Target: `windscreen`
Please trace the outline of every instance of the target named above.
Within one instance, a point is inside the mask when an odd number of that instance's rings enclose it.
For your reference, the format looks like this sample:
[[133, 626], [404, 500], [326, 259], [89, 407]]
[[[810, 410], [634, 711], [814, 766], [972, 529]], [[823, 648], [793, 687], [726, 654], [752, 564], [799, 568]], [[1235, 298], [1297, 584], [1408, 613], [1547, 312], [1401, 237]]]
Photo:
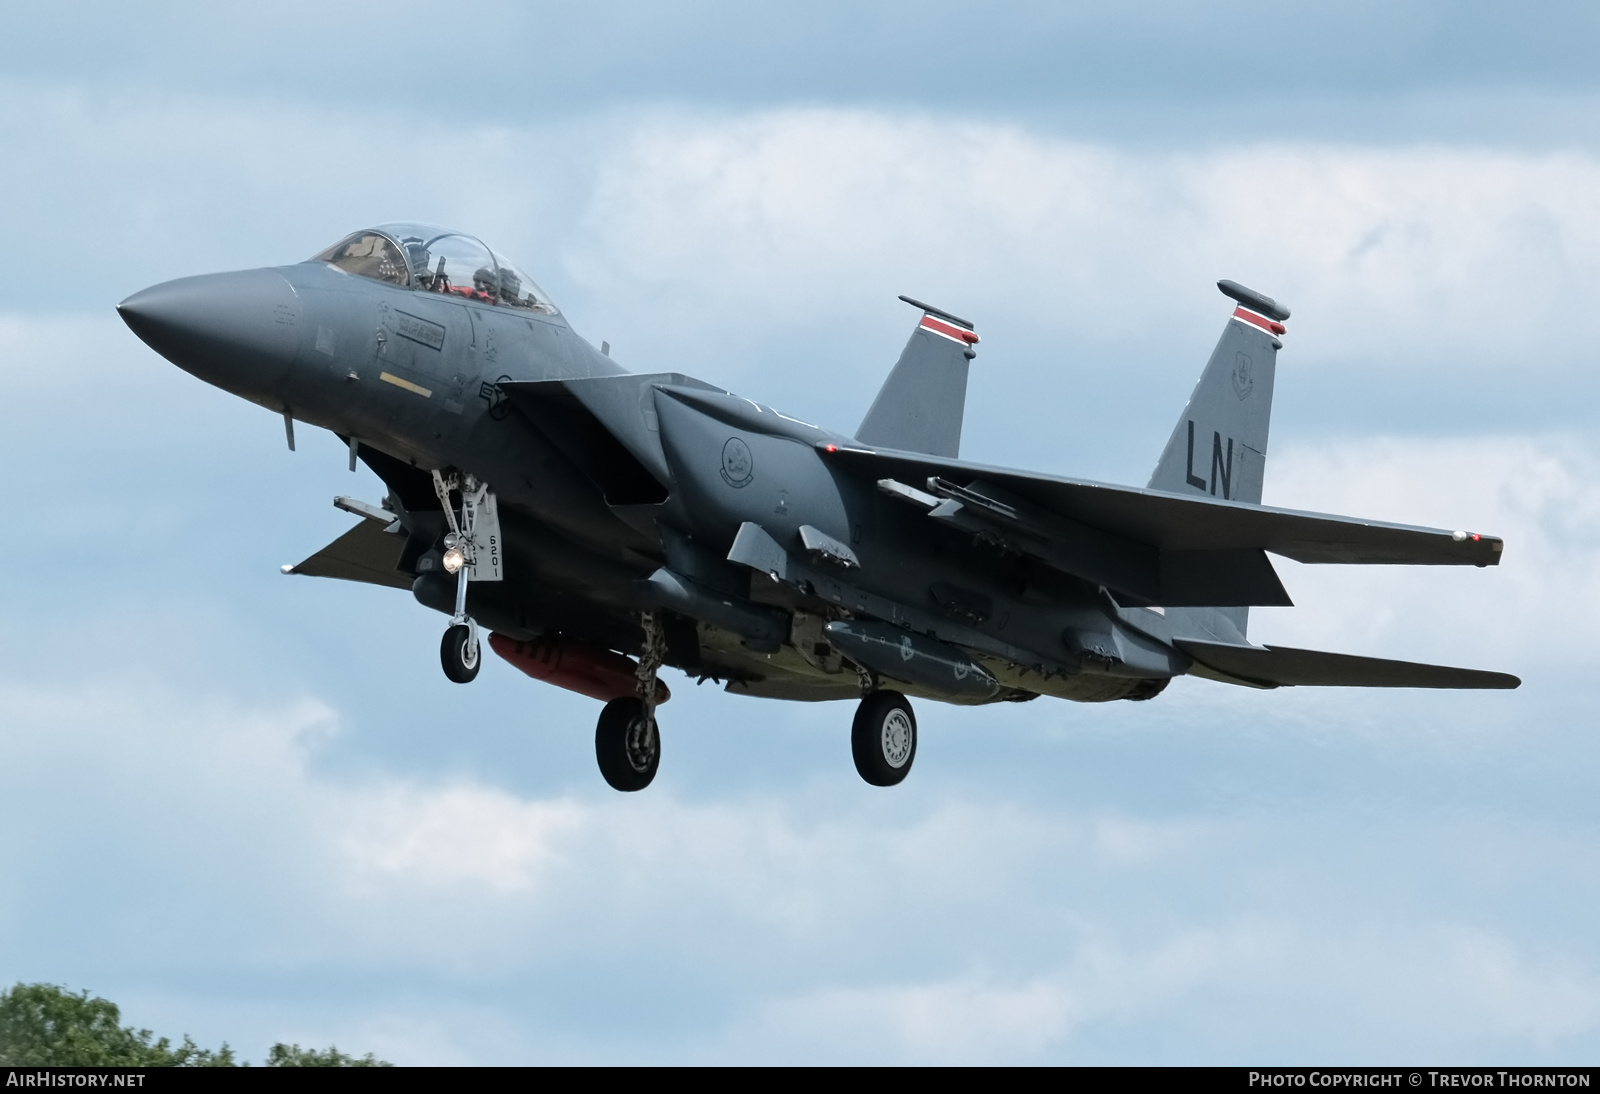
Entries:
[[314, 257], [318, 260], [326, 262], [351, 274], [402, 286], [409, 285], [411, 281], [407, 260], [394, 242], [381, 233], [369, 230], [352, 234]]

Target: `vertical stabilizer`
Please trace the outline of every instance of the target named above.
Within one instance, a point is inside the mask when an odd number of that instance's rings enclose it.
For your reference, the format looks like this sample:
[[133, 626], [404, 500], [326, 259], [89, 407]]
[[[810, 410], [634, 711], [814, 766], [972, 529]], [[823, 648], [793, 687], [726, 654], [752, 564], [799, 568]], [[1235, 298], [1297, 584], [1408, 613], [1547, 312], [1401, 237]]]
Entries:
[[[1217, 287], [1237, 304], [1168, 442], [1148, 485], [1151, 489], [1256, 504], [1261, 502], [1275, 375], [1275, 361], [1290, 310], [1270, 298], [1225, 279]], [[1236, 629], [1240, 640], [1244, 637], [1248, 608], [1182, 609], [1181, 613], [1209, 632], [1224, 637], [1229, 629]]]
[[923, 311], [923, 315], [856, 434], [856, 439], [872, 445], [947, 457], [958, 456], [970, 360], [979, 339], [970, 322], [905, 296], [899, 298]]
[[1229, 500], [1260, 504], [1275, 376], [1275, 359], [1290, 311], [1269, 298], [1227, 280], [1217, 283], [1222, 292], [1238, 303], [1180, 418], [1149, 482], [1150, 488], [1183, 494], [1202, 494]]

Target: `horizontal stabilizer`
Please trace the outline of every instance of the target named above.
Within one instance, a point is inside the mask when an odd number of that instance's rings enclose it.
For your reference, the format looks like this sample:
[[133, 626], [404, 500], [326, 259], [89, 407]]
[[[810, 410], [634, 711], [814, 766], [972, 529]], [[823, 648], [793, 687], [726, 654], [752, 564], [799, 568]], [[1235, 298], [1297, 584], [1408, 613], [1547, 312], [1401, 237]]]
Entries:
[[375, 520], [364, 519], [337, 539], [299, 564], [288, 569], [287, 573], [334, 578], [410, 590], [414, 580], [412, 576], [397, 569], [407, 537], [386, 533], [383, 524]]
[[1267, 687], [1294, 686], [1392, 687], [1448, 689], [1515, 689], [1522, 683], [1516, 676], [1502, 673], [1282, 647], [1252, 647], [1179, 639], [1174, 643], [1196, 660], [1197, 666], [1212, 670], [1235, 682]]

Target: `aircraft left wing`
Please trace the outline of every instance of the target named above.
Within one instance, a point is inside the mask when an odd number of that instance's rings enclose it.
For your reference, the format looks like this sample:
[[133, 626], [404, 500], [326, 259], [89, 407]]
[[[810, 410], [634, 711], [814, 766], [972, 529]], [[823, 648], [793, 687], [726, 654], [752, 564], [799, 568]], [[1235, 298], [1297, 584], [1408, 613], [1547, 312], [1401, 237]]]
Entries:
[[823, 444], [818, 446], [827, 460], [928, 511], [930, 517], [979, 533], [991, 530], [1023, 553], [1147, 603], [1174, 606], [1239, 605], [1288, 605], [1288, 598], [1263, 552], [1309, 563], [1497, 566], [1504, 542], [1497, 537], [1300, 511], [1029, 473], [912, 453]]
[[1452, 531], [1286, 509], [1029, 473], [907, 453], [837, 447], [825, 457], [846, 467], [876, 477], [892, 477], [920, 488], [928, 477], [959, 476], [969, 481], [991, 482], [1060, 515], [1167, 551], [1262, 549], [1304, 563], [1497, 566], [1503, 551], [1503, 539], [1485, 534]]

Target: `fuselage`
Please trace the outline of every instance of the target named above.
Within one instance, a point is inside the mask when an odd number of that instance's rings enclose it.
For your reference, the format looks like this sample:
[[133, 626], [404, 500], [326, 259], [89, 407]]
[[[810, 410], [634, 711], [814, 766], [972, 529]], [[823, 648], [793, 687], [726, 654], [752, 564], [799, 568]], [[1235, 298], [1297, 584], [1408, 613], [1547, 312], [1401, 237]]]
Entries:
[[1249, 606], [1290, 604], [1267, 552], [1307, 562], [1497, 565], [1503, 543], [1494, 537], [1269, 508], [1260, 505], [1276, 359], [1289, 309], [1231, 280], [1217, 287], [1237, 304], [1144, 489], [976, 465], [957, 458], [967, 378], [979, 336], [967, 320], [903, 296], [922, 316], [856, 436], [848, 438], [680, 374], [630, 374], [580, 337], [532, 279], [471, 236], [415, 224], [358, 231], [305, 263], [170, 281], [135, 294], [118, 307], [129, 326], [161, 355], [205, 381], [283, 416], [292, 449], [295, 421], [337, 433], [389, 488], [381, 505], [335, 499], [364, 521], [289, 572], [409, 588], [419, 603], [451, 616], [440, 647], [445, 676], [462, 684], [478, 675], [480, 626], [494, 633], [487, 645], [527, 674], [602, 700], [595, 750], [603, 777], [618, 790], [639, 790], [653, 779], [661, 750], [653, 711], [668, 695], [655, 678], [663, 664], [750, 696], [795, 700], [860, 699], [850, 737], [857, 770], [868, 783], [891, 786], [906, 777], [917, 747], [909, 694], [965, 705], [1053, 697], [1088, 702], [1149, 699], [1186, 671], [1235, 685], [1516, 688], [1509, 674], [1252, 645], [1245, 636]]
[[[847, 698], [861, 693], [855, 670], [820, 629], [843, 616], [879, 619], [955, 644], [995, 678], [988, 690], [905, 683], [905, 690], [959, 703], [1030, 698], [1039, 692], [1087, 701], [1148, 697], [1188, 664], [1161, 636], [1162, 617], [1121, 609], [1093, 586], [1018, 556], [1004, 557], [972, 535], [938, 529], [873, 485], [842, 474], [820, 456], [825, 446], [851, 440], [682, 377], [642, 377], [630, 388], [626, 371], [575, 333], [553, 304], [510, 307], [487, 291], [387, 282], [322, 259], [286, 266], [182, 279], [143, 290], [119, 306], [126, 321], [154, 349], [194, 375], [276, 413], [339, 434], [384, 478], [411, 540], [402, 559], [422, 603], [447, 612], [451, 586], [435, 562], [445, 523], [425, 479], [436, 468], [460, 469], [491, 485], [506, 523], [507, 581], [499, 586], [473, 586], [468, 605], [484, 625], [517, 637], [559, 631], [617, 649], [632, 649], [637, 611], [664, 606], [682, 613], [669, 662], [755, 694], [789, 698]], [[544, 382], [600, 381], [615, 377], [628, 413], [607, 423], [626, 443], [586, 463], [586, 446], [615, 441], [572, 434], [575, 418], [553, 403], [542, 421], [531, 397], [511, 398]], [[843, 569], [811, 559], [782, 581], [727, 561], [741, 528], [751, 524], [786, 544], [819, 533], [855, 556]], [[628, 497], [605, 477], [627, 447], [647, 455], [640, 469], [662, 489]], [[645, 581], [662, 567], [683, 578], [692, 598], [665, 599]]]

